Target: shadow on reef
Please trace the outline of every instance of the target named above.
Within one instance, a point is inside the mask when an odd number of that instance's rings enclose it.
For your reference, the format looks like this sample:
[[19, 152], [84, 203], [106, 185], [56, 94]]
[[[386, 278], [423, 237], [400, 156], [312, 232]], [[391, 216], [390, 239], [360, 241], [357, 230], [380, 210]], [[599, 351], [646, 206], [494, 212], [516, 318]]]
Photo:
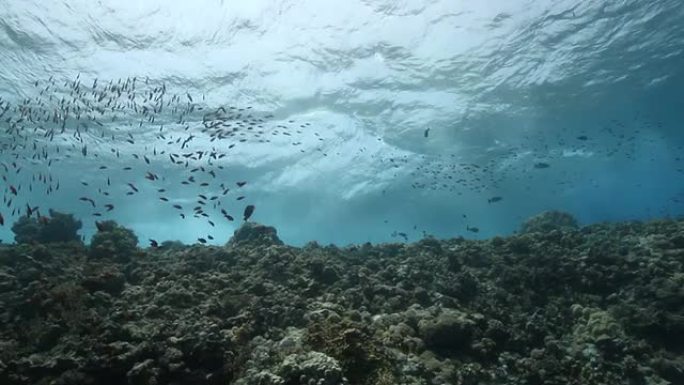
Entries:
[[580, 227], [568, 213], [548, 212], [527, 220], [517, 235], [480, 241], [426, 238], [413, 244], [354, 245], [342, 248], [311, 243], [301, 248], [284, 245], [274, 228], [246, 222], [225, 246], [184, 245], [174, 241], [141, 250], [134, 232], [110, 221], [100, 222], [89, 247], [75, 241], [80, 224], [70, 216], [52, 213], [52, 221], [66, 221], [70, 230], [49, 235], [45, 223], [24, 220], [15, 232], [22, 243], [0, 246], [0, 381], [3, 385], [44, 384], [260, 384], [264, 385], [517, 384], [612, 384], [655, 385], [684, 383], [684, 221], [602, 224]]

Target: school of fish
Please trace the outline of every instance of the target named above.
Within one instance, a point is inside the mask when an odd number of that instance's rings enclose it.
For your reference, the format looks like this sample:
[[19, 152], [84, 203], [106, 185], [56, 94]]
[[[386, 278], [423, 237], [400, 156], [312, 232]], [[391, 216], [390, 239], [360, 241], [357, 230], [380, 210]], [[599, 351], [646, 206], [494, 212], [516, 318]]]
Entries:
[[[233, 222], [232, 208], [225, 207], [226, 200], [242, 201], [248, 197], [239, 191], [249, 183], [243, 180], [229, 181], [229, 175], [218, 161], [229, 155], [230, 150], [240, 143], [267, 141], [265, 123], [274, 115], [253, 113], [249, 107], [222, 106], [212, 109], [189, 93], [171, 94], [164, 83], [155, 84], [149, 78], [141, 79], [134, 77], [101, 83], [96, 79], [86, 85], [78, 74], [73, 80], [57, 81], [54, 77], [32, 83], [37, 94], [14, 104], [0, 98], [0, 127], [4, 128], [0, 137], [0, 168], [3, 185], [3, 206], [0, 212], [0, 226], [21, 216], [34, 217], [42, 224], [48, 219], [41, 214], [49, 209], [50, 197], [62, 188], [58, 175], [67, 171], [59, 165], [73, 156], [85, 158], [92, 164], [97, 164], [99, 184], [82, 181], [81, 191], [90, 193], [74, 198], [91, 208], [92, 217], [101, 218], [116, 210], [115, 202], [122, 202], [111, 194], [114, 183], [122, 186], [126, 196], [131, 197], [140, 193], [142, 189], [154, 189], [161, 203], [176, 211], [181, 218], [203, 219], [213, 228], [222, 220]], [[168, 163], [176, 169], [175, 173], [163, 172], [181, 179], [180, 184], [201, 189], [196, 195], [196, 205], [191, 208], [174, 202], [173, 197], [166, 195], [167, 188], [154, 186], [169, 177], [160, 177]], [[126, 162], [119, 170], [132, 173], [129, 180], [114, 180], [109, 171], [113, 169], [114, 160], [122, 157], [130, 153], [133, 164]], [[196, 150], [189, 150], [191, 143], [203, 134], [213, 146]], [[289, 135], [288, 126], [280, 124], [269, 130], [271, 135]], [[137, 137], [151, 126], [155, 129], [154, 142]], [[246, 222], [255, 211], [255, 204], [246, 204], [242, 216]], [[136, 185], [133, 181], [140, 176], [147, 180], [148, 186]], [[110, 158], [94, 150], [109, 146]], [[212, 234], [197, 239], [201, 243], [214, 239]], [[143, 154], [135, 143], [145, 140]], [[156, 246], [158, 241], [150, 240], [151, 246]], [[45, 197], [36, 198], [41, 192]]]
[[[122, 203], [144, 208], [150, 201], [135, 201], [136, 197], [156, 194], [156, 203], [185, 220], [198, 220], [221, 232], [221, 223], [234, 221], [242, 210], [242, 220], [249, 220], [256, 209], [248, 196], [250, 184], [223, 165], [237, 147], [268, 143], [277, 138], [305, 153], [303, 142], [321, 143], [326, 139], [308, 122], [300, 122], [246, 106], [209, 104], [204, 94], [173, 90], [165, 82], [135, 77], [107, 81], [82, 79], [79, 73], [74, 78], [58, 80], [54, 77], [34, 81], [26, 97], [10, 100], [0, 98], [0, 173], [2, 177], [3, 204], [0, 210], [0, 227], [24, 215], [45, 222], [43, 215], [56, 202], [65, 198], [53, 198], [63, 187], [58, 176], [73, 172], [69, 160], [85, 160], [96, 168], [98, 174], [80, 182], [78, 195], [70, 198], [87, 208], [94, 220], [113, 218]], [[387, 170], [397, 170], [396, 180], [409, 168], [410, 188], [417, 190], [446, 191], [458, 197], [467, 192], [483, 195], [483, 201], [495, 207], [507, 204], [499, 186], [507, 177], [531, 190], [535, 176], [542, 175], [551, 194], [577, 182], [583, 174], [561, 171], [555, 180], [551, 178], [562, 159], [552, 149], [559, 148], [633, 162], [640, 136], [645, 132], [661, 130], [663, 123], [636, 111], [631, 119], [615, 119], [600, 123], [583, 133], [568, 129], [552, 135], [522, 136], [519, 145], [511, 145], [485, 161], [466, 159], [457, 154], [397, 154], [390, 148], [374, 159]], [[463, 212], [461, 220], [466, 232], [479, 233], [473, 217]], [[174, 195], [179, 187], [195, 195], [195, 203], [190, 204]], [[679, 174], [684, 173], [681, 155], [683, 148], [678, 146], [673, 161]], [[434, 141], [433, 127], [422, 128], [422, 141]], [[322, 147], [316, 147], [322, 156], [340, 155]], [[684, 205], [684, 198], [674, 195], [669, 204]], [[407, 231], [394, 230], [392, 236], [408, 239]], [[206, 234], [196, 240], [206, 244], [216, 234]], [[367, 148], [360, 146], [356, 155], [362, 154]]]

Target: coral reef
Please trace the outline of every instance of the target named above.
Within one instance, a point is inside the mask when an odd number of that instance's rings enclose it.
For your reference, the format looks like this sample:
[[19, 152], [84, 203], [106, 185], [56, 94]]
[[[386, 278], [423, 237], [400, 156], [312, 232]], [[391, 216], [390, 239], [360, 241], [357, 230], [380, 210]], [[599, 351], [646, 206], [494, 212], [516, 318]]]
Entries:
[[520, 230], [521, 233], [542, 232], [549, 232], [553, 230], [570, 230], [578, 228], [578, 224], [575, 218], [569, 213], [558, 211], [546, 211], [530, 218], [523, 223]]
[[342, 369], [336, 360], [320, 352], [313, 351], [300, 354], [293, 354], [286, 357], [283, 361], [278, 371], [279, 377], [283, 378], [284, 384], [295, 383], [300, 383], [307, 384], [312, 383], [326, 385], [343, 385], [348, 383], [343, 376]]
[[244, 222], [242, 226], [235, 231], [233, 236], [228, 243], [229, 246], [237, 246], [252, 243], [252, 244], [269, 245], [283, 245], [283, 242], [278, 238], [276, 229], [273, 227], [263, 225], [253, 222]]
[[69, 242], [73, 241], [80, 242], [81, 238], [78, 233], [82, 226], [82, 222], [74, 218], [72, 214], [61, 213], [53, 210], [49, 210], [49, 217], [22, 217], [14, 223], [11, 230], [15, 233], [15, 243], [40, 243]]
[[89, 249], [89, 257], [92, 259], [102, 259], [111, 260], [122, 263], [128, 262], [137, 251], [138, 239], [132, 230], [126, 228], [119, 225], [114, 221], [108, 221], [98, 222], [98, 232], [92, 237]]
[[570, 226], [481, 241], [428, 239], [412, 244], [355, 245], [342, 248], [311, 243], [301, 248], [283, 245], [268, 226], [247, 224], [226, 247], [176, 245], [167, 248], [138, 250], [134, 234], [113, 222], [103, 222], [89, 249], [77, 243], [57, 243], [49, 247], [36, 243], [0, 247], [0, 381], [3, 385], [46, 384], [182, 384], [347, 385], [514, 384], [639, 385], [684, 383], [684, 242], [684, 221], [659, 221], [647, 223], [600, 224], [577, 229]]
[[168, 241], [163, 241], [161, 245], [160, 246], [161, 249], [166, 250], [181, 250], [183, 249], [187, 246], [180, 241], [174, 241], [166, 240]]

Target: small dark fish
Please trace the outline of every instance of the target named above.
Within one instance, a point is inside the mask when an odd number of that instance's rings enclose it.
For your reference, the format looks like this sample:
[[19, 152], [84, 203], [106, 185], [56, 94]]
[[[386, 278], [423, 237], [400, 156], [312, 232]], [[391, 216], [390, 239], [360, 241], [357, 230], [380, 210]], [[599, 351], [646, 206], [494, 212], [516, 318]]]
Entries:
[[475, 227], [471, 227], [467, 226], [466, 229], [466, 230], [474, 233], [478, 233], [479, 232], [479, 228]]
[[246, 197], [244, 196], [240, 196], [235, 199], [238, 200], [238, 201], [243, 199]]
[[589, 140], [588, 139], [588, 137], [584, 135], [580, 135], [582, 136], [578, 136], [577, 139], [583, 141]]
[[255, 207], [254, 205], [249, 205], [245, 207], [244, 212], [244, 220], [246, 221], [250, 218], [254, 211]]
[[4, 226], [4, 218], [0, 212], [0, 226]]
[[138, 192], [139, 190], [131, 183], [127, 183], [127, 184], [134, 192]]
[[154, 248], [158, 248], [159, 246], [159, 245], [157, 241], [153, 239], [149, 239], [150, 245], [150, 247]]
[[107, 210], [108, 211], [112, 211], [114, 209], [114, 205], [110, 204], [105, 204], [104, 206]]
[[551, 166], [548, 163], [540, 162], [534, 164], [534, 168], [541, 169], [548, 168]]
[[210, 240], [214, 240], [214, 237], [211, 235], [207, 235], [207, 238]]
[[197, 239], [200, 243], [205, 244], [207, 243], [207, 240], [203, 238], [199, 238]]
[[174, 204], [173, 207], [179, 210], [182, 210], [182, 206], [178, 204]]
[[12, 185], [10, 185], [9, 188], [11, 193], [16, 196], [17, 194], [17, 189]]
[[430, 129], [428, 126], [427, 130], [426, 128], [424, 132], [424, 137], [427, 138], [428, 138]]
[[233, 221], [235, 219], [230, 215], [226, 214], [224, 215], [229, 221]]
[[163, 197], [158, 198], [162, 201], [168, 202], [168, 198], [164, 197]]
[[244, 181], [239, 181], [241, 182], [236, 182], [236, 184], [238, 187], [242, 187], [248, 182]]
[[79, 200], [81, 201], [88, 202], [94, 207], [96, 207], [95, 201], [90, 198], [86, 197], [80, 197]]
[[488, 203], [493, 203], [502, 201], [503, 198], [500, 196], [496, 196], [488, 199]]

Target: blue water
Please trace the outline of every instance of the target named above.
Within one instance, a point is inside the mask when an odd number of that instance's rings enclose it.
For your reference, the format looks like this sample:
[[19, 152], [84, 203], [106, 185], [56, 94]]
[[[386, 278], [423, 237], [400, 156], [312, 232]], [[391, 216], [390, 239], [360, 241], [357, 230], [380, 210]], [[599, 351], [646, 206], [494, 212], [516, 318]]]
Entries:
[[[241, 222], [242, 211], [248, 203], [256, 206], [252, 220], [275, 226], [284, 241], [291, 244], [403, 241], [400, 231], [413, 241], [427, 235], [483, 238], [514, 232], [525, 218], [547, 209], [568, 210], [582, 223], [674, 217], [684, 214], [684, 8], [679, 1], [491, 1], [487, 2], [421, 1], [348, 1], [332, 5], [318, 1], [146, 1], [139, 4], [111, 0], [54, 2], [6, 1], [0, 2], [0, 107], [11, 106], [0, 121], [2, 192], [6, 201], [0, 210], [5, 220], [0, 236], [4, 243], [12, 242], [11, 223], [25, 213], [25, 204], [75, 213], [84, 223], [83, 234], [88, 238], [95, 230], [95, 220], [113, 219], [135, 230], [141, 239], [194, 241], [212, 234], [215, 244], [223, 244]], [[90, 120], [87, 133], [72, 113], [51, 141], [44, 134], [60, 123], [22, 118], [22, 104], [36, 118], [38, 110], [63, 112], [73, 98], [75, 83], [82, 90], [101, 90], [136, 77], [138, 94], [133, 104], [116, 111], [97, 112], [99, 125]], [[261, 135], [240, 125], [237, 136], [212, 141], [202, 124], [205, 114], [222, 106], [237, 108], [261, 121]], [[166, 108], [144, 123], [132, 105], [142, 106], [143, 90], [151, 91], [164, 86]], [[171, 163], [167, 154], [210, 151], [227, 155], [207, 163], [208, 155], [185, 166]], [[220, 207], [206, 209], [207, 216], [192, 217], [198, 194], [219, 195]], [[194, 183], [184, 184], [194, 167], [206, 167]], [[230, 222], [220, 214], [221, 207], [236, 219]], [[161, 178], [151, 181], [144, 178], [148, 170]], [[181, 110], [195, 108], [178, 122]], [[112, 203], [116, 208], [106, 213], [103, 205]], [[130, 196], [129, 182], [140, 190]], [[45, 193], [59, 181], [60, 190]], [[14, 197], [9, 186], [22, 187]], [[109, 89], [102, 105], [116, 92]], [[52, 182], [35, 181], [49, 174]], [[173, 204], [183, 205], [184, 218]], [[231, 189], [224, 197], [221, 183]], [[182, 150], [181, 141], [194, 137]], [[93, 198], [93, 206], [79, 197]], [[36, 157], [44, 148], [48, 157]], [[127, 93], [117, 101], [125, 105]]]

